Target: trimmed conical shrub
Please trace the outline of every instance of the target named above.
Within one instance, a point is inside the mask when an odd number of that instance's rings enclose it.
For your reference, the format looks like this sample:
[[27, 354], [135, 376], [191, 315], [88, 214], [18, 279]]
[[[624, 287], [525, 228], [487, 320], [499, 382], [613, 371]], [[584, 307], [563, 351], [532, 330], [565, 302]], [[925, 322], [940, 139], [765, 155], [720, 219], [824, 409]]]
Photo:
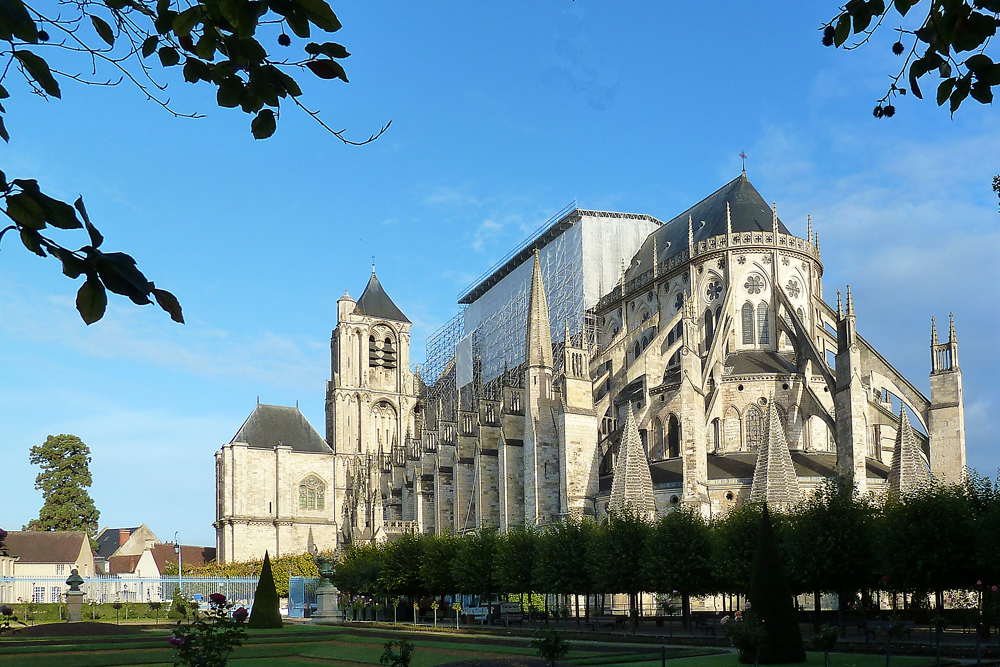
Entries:
[[276, 589], [268, 553], [266, 551], [258, 584], [256, 590], [251, 615], [248, 622], [248, 629], [282, 628], [282, 621], [279, 608], [280, 604]]
[[750, 612], [754, 621], [761, 624], [761, 638], [756, 658], [760, 664], [778, 664], [804, 662], [806, 658], [794, 601], [785, 573], [784, 563], [779, 551], [769, 514], [765, 506], [762, 516], [749, 593]]

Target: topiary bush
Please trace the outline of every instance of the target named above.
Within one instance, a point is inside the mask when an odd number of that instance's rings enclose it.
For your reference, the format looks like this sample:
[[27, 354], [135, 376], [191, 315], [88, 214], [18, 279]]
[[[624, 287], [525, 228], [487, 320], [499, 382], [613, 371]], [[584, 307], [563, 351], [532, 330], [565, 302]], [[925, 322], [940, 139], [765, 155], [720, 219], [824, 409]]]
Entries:
[[[752, 615], [760, 621], [763, 632], [756, 658], [759, 664], [782, 664], [804, 662], [806, 658], [794, 601], [785, 573], [784, 562], [778, 547], [768, 511], [765, 506], [762, 514], [748, 600], [752, 609]], [[741, 654], [741, 660], [748, 661], [746, 656]]]
[[250, 617], [247, 627], [253, 629], [282, 628], [282, 619], [280, 613], [280, 603], [275, 584], [268, 553], [265, 551], [265, 555]]

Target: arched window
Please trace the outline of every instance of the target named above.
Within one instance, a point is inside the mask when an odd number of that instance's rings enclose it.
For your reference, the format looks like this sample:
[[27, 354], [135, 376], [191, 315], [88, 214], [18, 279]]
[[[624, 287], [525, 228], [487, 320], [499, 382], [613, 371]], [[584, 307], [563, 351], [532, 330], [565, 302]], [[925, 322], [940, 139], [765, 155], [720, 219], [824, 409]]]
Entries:
[[704, 319], [705, 337], [705, 348], [706, 352], [711, 348], [714, 335], [714, 324], [712, 311], [710, 308], [705, 311]]
[[739, 451], [741, 448], [742, 434], [741, 418], [739, 412], [734, 406], [730, 406], [727, 410], [723, 424], [723, 451]]
[[712, 420], [712, 437], [713, 453], [718, 453], [722, 450], [721, 433], [721, 425], [719, 417]]
[[373, 406], [372, 411], [373, 429], [374, 433], [373, 443], [377, 449], [378, 447], [388, 448], [394, 445], [397, 432], [397, 423], [395, 410], [388, 402], [380, 401]]
[[325, 485], [317, 476], [311, 475], [300, 483], [299, 488], [299, 503], [300, 509], [317, 510], [322, 510], [325, 506]]
[[653, 426], [653, 446], [650, 459], [654, 461], [661, 460], [664, 458], [664, 442], [663, 425], [661, 419], [658, 417], [654, 419]]
[[742, 335], [742, 343], [745, 345], [752, 345], [754, 342], [754, 310], [752, 304], [748, 302], [743, 305], [741, 313]]
[[641, 350], [640, 341], [636, 340], [634, 347], [633, 357], [633, 361], [637, 360], [640, 355]]
[[768, 303], [763, 301], [758, 304], [757, 308], [758, 330], [759, 330], [758, 341], [759, 345], [769, 345], [770, 341], [768, 307]]
[[383, 359], [384, 367], [388, 369], [394, 369], [396, 366], [396, 352], [392, 338], [386, 337], [383, 342]]
[[802, 325], [805, 326], [805, 320], [803, 308], [799, 307], [796, 312], [799, 320]]
[[680, 425], [677, 416], [671, 413], [668, 422], [667, 445], [669, 458], [674, 458], [680, 455], [679, 445], [680, 443]]
[[747, 448], [751, 451], [756, 451], [763, 441], [763, 416], [761, 411], [755, 404], [748, 408], [746, 415], [746, 442]]

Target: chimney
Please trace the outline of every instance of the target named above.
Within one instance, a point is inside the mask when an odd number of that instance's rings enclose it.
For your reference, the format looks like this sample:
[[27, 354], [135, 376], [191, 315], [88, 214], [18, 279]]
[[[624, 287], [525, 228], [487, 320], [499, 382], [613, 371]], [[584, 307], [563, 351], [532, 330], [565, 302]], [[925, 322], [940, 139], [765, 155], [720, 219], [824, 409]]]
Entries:
[[131, 531], [128, 529], [119, 529], [119, 547], [124, 546], [129, 539], [131, 535]]

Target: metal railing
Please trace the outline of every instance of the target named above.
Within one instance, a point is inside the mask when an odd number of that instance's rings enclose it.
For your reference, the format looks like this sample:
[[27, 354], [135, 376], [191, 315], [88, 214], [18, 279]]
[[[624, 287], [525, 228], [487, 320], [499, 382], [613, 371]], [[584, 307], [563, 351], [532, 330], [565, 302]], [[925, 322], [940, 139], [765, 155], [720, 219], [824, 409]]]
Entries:
[[[241, 605], [252, 604], [258, 581], [257, 577], [224, 578], [220, 577], [195, 577], [185, 576], [180, 580], [175, 576], [149, 577], [137, 577], [113, 575], [100, 575], [84, 579], [81, 589], [87, 601], [98, 603], [129, 602], [139, 603], [171, 600], [179, 586], [184, 598], [196, 600], [206, 599], [213, 593], [223, 593], [229, 600]], [[64, 602], [68, 587], [64, 577], [43, 577], [18, 576], [14, 577], [0, 577], [0, 603], [15, 603], [28, 602], [43, 603]]]

